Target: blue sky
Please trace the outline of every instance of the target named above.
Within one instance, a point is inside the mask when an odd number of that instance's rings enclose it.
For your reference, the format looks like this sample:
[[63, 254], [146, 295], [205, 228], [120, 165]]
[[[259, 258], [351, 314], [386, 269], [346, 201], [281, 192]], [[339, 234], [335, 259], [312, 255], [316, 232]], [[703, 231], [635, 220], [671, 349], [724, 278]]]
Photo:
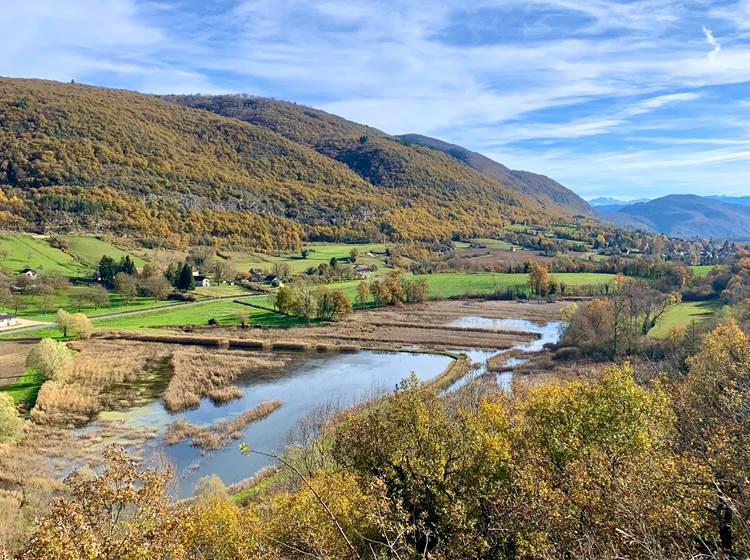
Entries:
[[510, 166], [548, 174], [585, 196], [653, 197], [671, 193], [750, 194], [750, 0], [715, 1], [705, 0], [607, 2], [598, 0], [482, 1], [380, 0], [366, 1], [224, 0], [3, 0], [0, 15], [0, 74], [82, 82], [156, 93], [243, 92], [310, 104], [391, 133], [419, 132], [464, 145]]

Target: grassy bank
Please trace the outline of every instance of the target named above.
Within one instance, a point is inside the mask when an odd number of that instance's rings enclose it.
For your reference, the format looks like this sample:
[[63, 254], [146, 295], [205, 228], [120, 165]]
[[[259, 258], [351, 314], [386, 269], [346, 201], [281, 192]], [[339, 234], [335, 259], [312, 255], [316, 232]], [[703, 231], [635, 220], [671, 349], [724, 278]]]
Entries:
[[719, 310], [723, 307], [723, 303], [719, 300], [712, 300], [710, 301], [686, 302], [674, 305], [668, 309], [660, 319], [655, 327], [649, 333], [650, 337], [658, 339], [666, 337], [669, 333], [672, 327], [686, 328], [693, 321], [699, 323], [709, 319]]
[[39, 390], [44, 380], [43, 376], [34, 369], [28, 369], [24, 374], [19, 377], [12, 383], [6, 385], [0, 386], [0, 391], [10, 395], [16, 405], [24, 405], [25, 408], [30, 409], [34, 406]]

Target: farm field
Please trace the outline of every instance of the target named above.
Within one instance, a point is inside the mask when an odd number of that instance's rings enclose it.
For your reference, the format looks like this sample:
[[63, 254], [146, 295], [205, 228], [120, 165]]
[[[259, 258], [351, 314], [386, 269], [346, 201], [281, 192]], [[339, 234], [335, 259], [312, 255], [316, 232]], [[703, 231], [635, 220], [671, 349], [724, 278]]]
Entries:
[[[247, 271], [252, 268], [257, 268], [269, 270], [276, 264], [288, 264], [294, 273], [301, 273], [311, 267], [315, 267], [322, 263], [328, 264], [333, 257], [340, 259], [348, 257], [352, 249], [356, 247], [361, 255], [357, 262], [363, 264], [370, 264], [383, 265], [383, 258], [381, 254], [385, 252], [387, 246], [381, 243], [359, 244], [309, 243], [303, 245], [303, 248], [311, 251], [307, 258], [302, 258], [301, 253], [285, 254], [277, 256], [259, 253], [237, 252], [221, 252], [230, 258], [226, 259], [239, 271]], [[373, 257], [366, 256], [367, 252], [381, 253]]]
[[87, 268], [68, 254], [59, 249], [53, 248], [43, 239], [29, 235], [9, 234], [2, 234], [0, 238], [0, 267], [6, 268], [15, 274], [27, 267], [43, 272], [55, 272], [70, 276], [81, 276], [87, 274]]
[[698, 323], [709, 319], [719, 310], [723, 307], [723, 303], [718, 300], [712, 300], [710, 301], [686, 302], [671, 306], [661, 318], [653, 329], [648, 333], [650, 337], [658, 339], [666, 337], [672, 327], [676, 327], [685, 328], [694, 320]]
[[[438, 273], [415, 276], [405, 275], [406, 279], [425, 279], [429, 285], [429, 299], [442, 299], [461, 296], [472, 296], [491, 295], [509, 288], [517, 287], [521, 288], [527, 285], [528, 275], [523, 273]], [[595, 273], [557, 273], [551, 275], [554, 280], [571, 286], [594, 285], [603, 285], [609, 283], [615, 276], [611, 274]], [[341, 289], [353, 300], [356, 295], [356, 288], [360, 281], [349, 281], [330, 285], [331, 288]]]
[[[94, 319], [95, 326], [102, 328], [145, 328], [167, 326], [198, 325], [206, 325], [211, 318], [221, 325], [239, 325], [237, 315], [241, 312], [247, 314], [252, 325], [283, 327], [298, 324], [300, 320], [266, 310], [253, 307], [239, 303], [232, 299], [210, 301], [180, 305], [173, 309], [118, 317]], [[271, 299], [268, 295], [243, 297], [241, 301], [258, 305], [271, 306]]]
[[92, 268], [96, 267], [103, 256], [107, 255], [118, 261], [128, 255], [134, 260], [136, 267], [142, 267], [146, 262], [144, 259], [117, 247], [97, 237], [90, 235], [70, 235], [65, 237], [69, 244], [65, 252], [69, 253], [79, 261]]

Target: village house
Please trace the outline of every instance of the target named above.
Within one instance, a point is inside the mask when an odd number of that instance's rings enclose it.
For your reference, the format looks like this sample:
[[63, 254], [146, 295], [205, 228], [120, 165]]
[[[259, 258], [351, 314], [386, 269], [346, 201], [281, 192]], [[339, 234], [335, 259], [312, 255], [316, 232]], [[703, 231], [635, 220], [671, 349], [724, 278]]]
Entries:
[[210, 279], [205, 276], [199, 275], [194, 277], [196, 287], [197, 286], [206, 287], [210, 287]]
[[274, 275], [267, 275], [263, 280], [264, 283], [269, 285], [273, 287], [279, 287], [283, 286], [283, 282], [282, 281], [278, 276]]
[[0, 313], [0, 328], [13, 326], [17, 324], [17, 320], [14, 316], [7, 313]]
[[34, 270], [30, 268], [24, 268], [19, 274], [27, 277], [31, 279], [36, 279], [38, 275], [38, 273]]
[[359, 274], [366, 275], [372, 272], [371, 266], [364, 264], [360, 265], [356, 265], [353, 269], [355, 273]]
[[266, 275], [262, 269], [254, 268], [249, 270], [249, 274], [250, 276], [249, 281], [259, 283], [263, 282]]

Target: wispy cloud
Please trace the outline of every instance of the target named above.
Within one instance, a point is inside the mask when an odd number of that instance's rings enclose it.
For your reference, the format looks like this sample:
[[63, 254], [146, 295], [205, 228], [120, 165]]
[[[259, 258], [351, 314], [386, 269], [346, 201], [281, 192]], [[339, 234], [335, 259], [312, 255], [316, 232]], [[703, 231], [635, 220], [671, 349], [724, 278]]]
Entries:
[[712, 50], [708, 54], [709, 58], [715, 58], [717, 54], [721, 51], [721, 46], [714, 36], [713, 32], [705, 26], [703, 26], [702, 29], [708, 43], [712, 46]]

